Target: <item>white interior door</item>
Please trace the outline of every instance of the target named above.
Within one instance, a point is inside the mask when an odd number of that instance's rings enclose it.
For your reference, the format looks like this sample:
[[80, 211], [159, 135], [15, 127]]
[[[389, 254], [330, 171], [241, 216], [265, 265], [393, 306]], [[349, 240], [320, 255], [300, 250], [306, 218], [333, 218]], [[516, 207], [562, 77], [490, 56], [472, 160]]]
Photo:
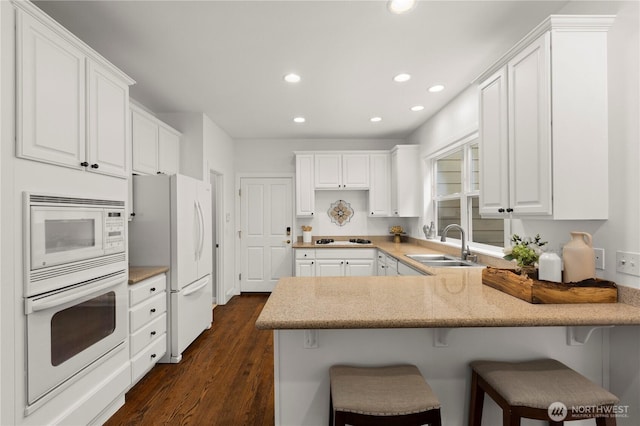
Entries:
[[240, 183], [241, 226], [240, 241], [241, 250], [240, 255], [241, 272], [240, 279], [240, 287], [242, 292], [268, 292], [272, 291], [280, 277], [291, 276], [293, 267], [292, 256], [292, 227], [293, 223], [292, 184], [292, 178], [241, 178]]

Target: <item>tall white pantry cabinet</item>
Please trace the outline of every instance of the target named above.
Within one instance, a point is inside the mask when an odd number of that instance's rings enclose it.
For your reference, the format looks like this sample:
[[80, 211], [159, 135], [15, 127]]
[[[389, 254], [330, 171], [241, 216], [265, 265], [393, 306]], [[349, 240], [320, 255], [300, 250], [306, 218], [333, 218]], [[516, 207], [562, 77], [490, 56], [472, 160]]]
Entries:
[[613, 22], [612, 16], [552, 16], [522, 40], [479, 78], [480, 176], [480, 213], [486, 217], [523, 217], [550, 218], [558, 220], [608, 219], [608, 124], [607, 95], [607, 31]]

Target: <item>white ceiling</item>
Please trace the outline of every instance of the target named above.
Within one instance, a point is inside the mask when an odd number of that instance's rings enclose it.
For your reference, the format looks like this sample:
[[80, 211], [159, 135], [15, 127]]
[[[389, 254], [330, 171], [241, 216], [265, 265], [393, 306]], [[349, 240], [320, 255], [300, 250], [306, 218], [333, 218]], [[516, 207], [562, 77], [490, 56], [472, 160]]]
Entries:
[[[421, 1], [413, 11], [404, 15], [394, 15], [388, 12], [385, 1], [183, 1], [49, 1], [35, 2], [45, 11], [137, 81], [130, 91], [132, 97], [156, 113], [186, 111], [204, 112], [233, 138], [404, 138], [461, 91], [477, 76], [518, 40], [550, 14], [557, 13], [567, 1]], [[303, 76], [296, 86], [283, 82], [282, 75], [293, 71]], [[402, 71], [413, 75], [408, 83], [395, 83], [391, 78]], [[444, 84], [447, 88], [441, 93], [428, 93], [427, 88], [437, 83]], [[297, 115], [306, 116], [307, 122], [301, 125], [291, 121]], [[420, 104], [426, 106], [422, 112], [412, 112], [408, 108]], [[383, 122], [371, 123], [369, 118], [381, 115]]]

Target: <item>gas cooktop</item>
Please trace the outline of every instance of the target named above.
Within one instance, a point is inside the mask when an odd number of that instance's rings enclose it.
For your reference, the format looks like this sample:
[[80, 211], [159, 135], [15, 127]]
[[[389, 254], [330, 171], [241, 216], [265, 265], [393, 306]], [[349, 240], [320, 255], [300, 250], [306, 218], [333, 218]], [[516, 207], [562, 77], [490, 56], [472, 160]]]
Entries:
[[337, 241], [333, 239], [319, 239], [315, 241], [315, 243], [321, 245], [347, 245], [358, 244], [362, 245], [367, 244], [371, 244], [370, 240], [363, 239], [359, 239], [339, 240]]

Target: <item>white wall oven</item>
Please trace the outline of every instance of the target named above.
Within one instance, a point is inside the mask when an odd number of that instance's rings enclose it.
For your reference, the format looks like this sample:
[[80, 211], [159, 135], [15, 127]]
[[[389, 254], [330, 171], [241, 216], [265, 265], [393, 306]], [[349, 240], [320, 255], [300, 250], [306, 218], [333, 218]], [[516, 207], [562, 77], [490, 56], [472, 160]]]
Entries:
[[126, 347], [127, 333], [127, 265], [125, 247], [124, 201], [78, 198], [24, 193], [25, 225], [25, 289], [27, 401], [26, 414], [32, 412], [84, 374]]
[[62, 390], [76, 378], [105, 360], [114, 353], [124, 348], [127, 335], [127, 276], [125, 270], [41, 295], [25, 299], [25, 309], [27, 325], [27, 382], [28, 404], [32, 405], [48, 395], [52, 396]]
[[120, 263], [125, 261], [125, 222], [124, 201], [78, 198], [24, 193], [25, 210], [25, 296], [31, 296], [63, 287], [73, 281], [78, 282], [118, 270]]

